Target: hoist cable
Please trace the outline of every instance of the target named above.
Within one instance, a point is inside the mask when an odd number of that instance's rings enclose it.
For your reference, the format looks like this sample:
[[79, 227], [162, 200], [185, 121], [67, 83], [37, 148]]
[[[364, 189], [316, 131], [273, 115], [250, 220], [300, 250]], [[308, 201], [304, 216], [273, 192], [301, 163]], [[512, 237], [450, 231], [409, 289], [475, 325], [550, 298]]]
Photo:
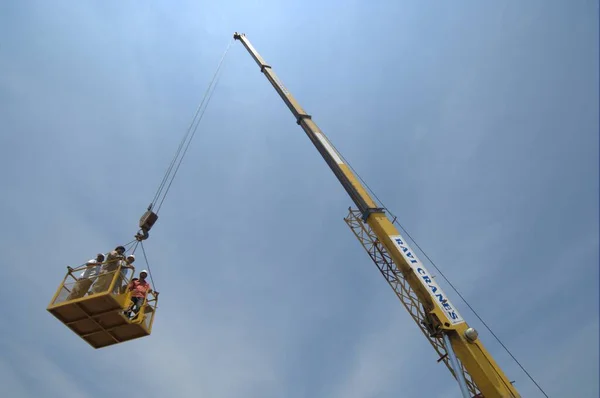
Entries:
[[376, 194], [362, 178], [359, 174], [335, 147], [332, 143], [331, 144], [342, 159], [367, 189], [381, 205], [383, 209], [387, 211], [393, 219], [392, 223], [398, 225], [407, 236], [415, 245], [418, 249], [433, 266], [448, 284], [468, 307], [490, 333], [528, 377], [547, 398], [548, 396], [542, 388], [500, 339], [492, 330], [490, 326], [485, 322], [477, 312], [437, 266], [435, 263], [427, 254], [410, 234], [400, 223], [397, 218], [385, 205]]
[[154, 197], [152, 200], [151, 205], [152, 206], [155, 204], [159, 197], [162, 190], [163, 189], [166, 182], [174, 164], [175, 164], [176, 160], [185, 141], [190, 130], [189, 131], [189, 127], [188, 130], [185, 135], [182, 139], [178, 148], [170, 164], [165, 173], [161, 182], [158, 187]]
[[[150, 206], [153, 208], [160, 199], [160, 203], [155, 213], [157, 214], [169, 190], [192, 140], [193, 140], [199, 124], [202, 118], [214, 91], [215, 81], [233, 41], [231, 40], [221, 58], [218, 64], [217, 68], [209, 85], [206, 90], [203, 98], [196, 110], [189, 126], [184, 136], [180, 142], [176, 152], [155, 194]], [[176, 162], [179, 157], [179, 163]], [[166, 185], [166, 190], [163, 192]], [[182, 155], [182, 148], [184, 150]], [[173, 171], [174, 166], [175, 170]]]
[[170, 174], [175, 163], [187, 138], [191, 132], [194, 121], [198, 114], [202, 106], [204, 99], [199, 105], [195, 113], [191, 123], [186, 132], [186, 133], [180, 142], [179, 146], [162, 180], [152, 201], [152, 204], [155, 204], [159, 197], [161, 192], [165, 185], [169, 175]]
[[180, 142], [179, 146], [161, 182], [153, 199], [152, 204], [156, 203], [157, 200], [168, 179], [168, 177], [171, 172], [184, 145], [187, 138], [192, 131], [193, 126], [196, 118], [202, 107], [206, 98], [206, 94], [202, 101], [198, 106], [190, 124], [184, 136]]
[[206, 105], [202, 111], [194, 127], [190, 138], [185, 148], [177, 166], [161, 200], [156, 211], [157, 215], [170, 189], [176, 175], [179, 169], [193, 139], [196, 133], [198, 127], [202, 119], [218, 83], [220, 76], [220, 71], [226, 56], [230, 48], [233, 41], [232, 39], [227, 47], [219, 63], [211, 81], [205, 93], [205, 96], [201, 104], [206, 101]]

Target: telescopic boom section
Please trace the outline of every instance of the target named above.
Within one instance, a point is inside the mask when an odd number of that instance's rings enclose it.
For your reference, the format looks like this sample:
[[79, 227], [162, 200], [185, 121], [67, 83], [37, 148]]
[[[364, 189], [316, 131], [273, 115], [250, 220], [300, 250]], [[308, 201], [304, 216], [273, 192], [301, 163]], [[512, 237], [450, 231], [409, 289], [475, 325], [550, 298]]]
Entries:
[[233, 37], [242, 43], [259, 66], [261, 71], [266, 77], [286, 104], [300, 125], [340, 182], [361, 213], [363, 221], [371, 227], [380, 243], [386, 248], [395, 265], [413, 290], [427, 315], [427, 329], [431, 337], [442, 339], [449, 339], [454, 352], [477, 387], [483, 397], [490, 398], [521, 397], [515, 388], [477, 337], [477, 333], [467, 324], [442, 290], [384, 212], [370, 196], [351, 170], [324, 134], [313, 121], [310, 115], [306, 113], [245, 36], [236, 32]]

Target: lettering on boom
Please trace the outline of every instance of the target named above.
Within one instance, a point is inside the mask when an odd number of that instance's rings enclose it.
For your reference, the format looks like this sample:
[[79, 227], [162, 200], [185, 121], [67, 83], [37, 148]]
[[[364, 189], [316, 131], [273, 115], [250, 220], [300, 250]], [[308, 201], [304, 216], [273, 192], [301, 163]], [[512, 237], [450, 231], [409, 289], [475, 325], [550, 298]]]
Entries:
[[420, 281], [427, 290], [440, 309], [445, 313], [448, 318], [450, 323], [454, 325], [465, 322], [464, 321], [455, 307], [451, 304], [446, 295], [433, 279], [421, 261], [420, 261], [401, 235], [390, 235], [390, 237], [400, 251], [407, 262], [418, 276]]

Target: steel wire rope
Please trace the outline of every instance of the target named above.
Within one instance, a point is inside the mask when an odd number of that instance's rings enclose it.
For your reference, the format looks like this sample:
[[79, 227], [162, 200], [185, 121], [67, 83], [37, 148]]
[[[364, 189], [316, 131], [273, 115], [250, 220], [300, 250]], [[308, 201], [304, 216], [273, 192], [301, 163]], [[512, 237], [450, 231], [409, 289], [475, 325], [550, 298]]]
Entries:
[[[160, 202], [156, 211], [157, 215], [170, 189], [181, 164], [194, 137], [197, 131], [198, 126], [203, 118], [204, 114], [215, 88], [218, 75], [221, 69], [226, 56], [234, 40], [230, 40], [219, 62], [215, 72], [205, 92], [202, 100], [196, 110], [189, 126], [184, 136], [181, 141], [177, 150], [157, 190], [149, 208], [150, 209], [155, 206], [160, 199]], [[179, 157], [179, 163], [176, 162]], [[162, 200], [160, 198], [162, 194]]]
[[173, 177], [170, 181], [162, 198], [159, 204], [157, 209], [157, 213], [161, 208], [164, 201], [170, 189], [176, 175], [180, 167], [192, 141], [196, 133], [198, 127], [202, 119], [218, 83], [220, 76], [220, 72], [225, 56], [229, 50], [231, 43], [230, 43], [219, 64], [212, 81], [207, 90], [207, 98], [206, 105], [202, 111], [198, 119], [194, 128], [191, 136], [185, 148], [177, 166], [174, 172]]
[[392, 223], [398, 225], [402, 230], [415, 245], [418, 249], [433, 266], [448, 284], [456, 293], [478, 319], [521, 369], [542, 393], [545, 397], [549, 397], [539, 384], [516, 358], [508, 348], [492, 330], [491, 328], [481, 317], [458, 290], [450, 281], [421, 247], [418, 243], [402, 225], [395, 216], [377, 195], [362, 178], [358, 172], [353, 168], [351, 164], [337, 149], [331, 141], [330, 144], [342, 159], [367, 189], [381, 205], [383, 209], [387, 211], [393, 218]]
[[[132, 249], [131, 254], [135, 254], [135, 250], [136, 251], [138, 246], [140, 243], [141, 242], [136, 240], [134, 245], [132, 246], [133, 250]], [[132, 248], [125, 250], [127, 251], [131, 249]]]
[[171, 172], [182, 149], [187, 138], [191, 132], [196, 118], [202, 107], [206, 98], [206, 93], [200, 104], [199, 104], [187, 130], [186, 133], [180, 142], [177, 150], [169, 166], [166, 171], [154, 197], [152, 201], [152, 204], [156, 203], [161, 192], [165, 185], [169, 175]]
[[134, 239], [133, 240], [129, 242], [124, 245], [123, 245], [126, 249], [126, 251], [130, 249], [127, 249], [127, 245], [128, 246], [136, 242], [138, 240]]
[[184, 136], [180, 142], [179, 146], [168, 168], [167, 169], [151, 203], [155, 204], [165, 184], [179, 155], [184, 144], [192, 130], [193, 125], [198, 114], [204, 102], [205, 96], [198, 106], [190, 124]]
[[155, 291], [157, 290], [156, 285], [153, 280], [150, 265], [145, 251], [144, 246], [142, 242], [140, 242], [140, 246], [142, 250], [143, 255], [145, 260], [148, 271], [148, 274], [150, 278], [152, 285], [152, 286]]

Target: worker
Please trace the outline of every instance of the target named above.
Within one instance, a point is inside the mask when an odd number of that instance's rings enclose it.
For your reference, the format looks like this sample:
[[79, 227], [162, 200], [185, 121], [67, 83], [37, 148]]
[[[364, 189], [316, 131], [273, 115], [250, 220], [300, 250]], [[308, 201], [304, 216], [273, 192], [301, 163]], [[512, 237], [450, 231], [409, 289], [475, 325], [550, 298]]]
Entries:
[[85, 270], [81, 274], [79, 279], [78, 279], [69, 295], [68, 294], [67, 300], [71, 300], [83, 297], [88, 291], [96, 279], [100, 269], [101, 265], [105, 258], [104, 254], [99, 253], [95, 259], [92, 259], [87, 262]]
[[106, 260], [103, 264], [100, 269], [100, 274], [91, 289], [91, 294], [95, 294], [102, 293], [106, 292], [109, 288], [114, 276], [115, 272], [118, 268], [120, 264], [120, 260], [124, 259], [125, 248], [122, 246], [117, 246], [113, 251], [109, 252], [106, 256]]
[[[150, 285], [146, 280], [148, 274], [146, 270], [142, 270], [139, 275], [139, 279], [134, 277], [128, 286], [128, 290], [131, 291], [131, 299], [132, 303], [130, 307], [125, 311], [125, 315], [129, 317], [130, 319], [135, 320], [137, 317], [142, 306], [143, 305], [148, 293], [152, 293], [153, 292]], [[131, 318], [132, 312], [136, 315], [132, 318]], [[155, 292], [155, 295], [158, 295], [158, 292]]]
[[134, 269], [132, 264], [135, 260], [135, 256], [133, 254], [129, 254], [124, 261], [120, 260], [121, 269], [120, 274], [117, 278], [113, 292], [113, 293], [117, 294], [121, 294], [126, 292], [127, 285], [123, 284], [126, 280], [128, 269]]

